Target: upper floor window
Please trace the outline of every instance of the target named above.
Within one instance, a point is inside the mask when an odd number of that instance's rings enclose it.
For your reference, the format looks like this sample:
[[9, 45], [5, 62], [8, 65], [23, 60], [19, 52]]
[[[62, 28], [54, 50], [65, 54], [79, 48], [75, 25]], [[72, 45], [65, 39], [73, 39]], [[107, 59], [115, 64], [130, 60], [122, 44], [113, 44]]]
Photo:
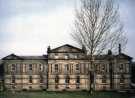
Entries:
[[105, 64], [101, 65], [101, 71], [104, 72], [105, 70], [105, 65], [103, 65]]
[[74, 56], [75, 58], [76, 59], [80, 56], [77, 54]]
[[119, 70], [123, 70], [124, 68], [124, 64], [120, 64], [119, 66]]
[[55, 83], [59, 83], [59, 76], [56, 76], [55, 79]]
[[79, 64], [76, 64], [76, 70], [79, 71], [80, 69], [80, 68]]
[[29, 83], [32, 83], [32, 76], [29, 76]]
[[55, 58], [58, 59], [58, 53], [55, 53]]
[[39, 70], [42, 71], [43, 71], [43, 65], [41, 64], [39, 64]]
[[67, 63], [65, 66], [65, 71], [69, 71], [69, 65]]
[[32, 70], [32, 64], [29, 64], [29, 70]]
[[69, 57], [69, 55], [67, 54], [65, 54], [65, 59], [68, 59]]
[[96, 72], [99, 73], [100, 71], [100, 65], [95, 65], [96, 67]]
[[15, 69], [16, 65], [14, 64], [12, 64], [11, 67], [11, 71], [15, 71]]
[[55, 72], [58, 72], [58, 64], [55, 64]]
[[12, 79], [12, 83], [15, 83], [15, 76], [13, 74]]

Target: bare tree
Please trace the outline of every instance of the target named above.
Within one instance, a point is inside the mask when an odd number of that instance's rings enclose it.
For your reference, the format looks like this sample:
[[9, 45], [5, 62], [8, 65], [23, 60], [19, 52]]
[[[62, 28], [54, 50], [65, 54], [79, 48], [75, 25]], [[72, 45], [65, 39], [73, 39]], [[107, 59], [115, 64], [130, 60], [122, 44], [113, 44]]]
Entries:
[[[87, 55], [89, 55], [89, 59], [91, 63], [91, 66], [95, 67], [94, 66], [93, 61], [94, 63], [94, 55], [98, 55], [104, 53], [105, 53], [105, 51], [109, 49], [115, 52], [119, 44], [121, 44], [122, 48], [124, 48], [127, 42], [127, 39], [123, 32], [123, 26], [120, 20], [119, 15], [119, 8], [117, 3], [113, 0], [79, 0], [81, 1], [81, 5], [80, 9], [76, 9], [75, 21], [74, 24], [73, 33], [71, 34], [74, 40], [81, 46], [85, 47], [87, 51]], [[91, 86], [90, 84], [90, 88], [91, 90]], [[90, 72], [91, 74], [91, 71]]]

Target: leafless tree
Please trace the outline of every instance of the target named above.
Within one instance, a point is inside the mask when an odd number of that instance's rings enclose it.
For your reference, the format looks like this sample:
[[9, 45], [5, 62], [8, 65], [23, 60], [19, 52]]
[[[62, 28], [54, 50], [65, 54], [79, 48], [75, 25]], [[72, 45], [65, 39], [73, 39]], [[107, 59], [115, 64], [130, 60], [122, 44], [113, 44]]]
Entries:
[[124, 48], [127, 42], [127, 39], [123, 31], [123, 25], [120, 20], [119, 15], [119, 7], [116, 1], [114, 0], [80, 0], [81, 2], [81, 4], [80, 9], [76, 9], [75, 20], [74, 24], [73, 33], [71, 34], [74, 40], [81, 46], [85, 47], [87, 51], [87, 55], [89, 55], [89, 59], [91, 63], [92, 66], [94, 66], [93, 62], [94, 58], [94, 55], [98, 55], [104, 53], [109, 49], [115, 52], [119, 44], [121, 44], [121, 47]]

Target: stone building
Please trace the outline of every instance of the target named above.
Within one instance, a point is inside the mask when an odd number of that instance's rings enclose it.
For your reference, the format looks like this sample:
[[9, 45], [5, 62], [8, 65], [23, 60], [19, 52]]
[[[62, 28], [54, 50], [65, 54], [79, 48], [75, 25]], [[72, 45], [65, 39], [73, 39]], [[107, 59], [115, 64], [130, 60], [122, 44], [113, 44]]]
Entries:
[[37, 90], [46, 89], [47, 85], [47, 71], [45, 70], [49, 69], [47, 67], [47, 60], [46, 56], [18, 56], [14, 54], [12, 54], [8, 56], [3, 58], [2, 61], [3, 59], [4, 71], [4, 84], [6, 89], [11, 90]]
[[2, 60], [0, 60], [0, 91], [3, 91], [4, 89], [4, 76], [3, 78], [4, 74], [4, 67], [3, 69], [4, 66], [2, 64]]
[[12, 54], [2, 59], [4, 68], [4, 87], [9, 90], [40, 90], [57, 91], [61, 91], [65, 90], [70, 91], [76, 91], [93, 89], [98, 91], [99, 90], [112, 90], [129, 89], [130, 87], [130, 78], [131, 73], [130, 69], [132, 58], [119, 51], [119, 54], [117, 55], [112, 54], [110, 50], [108, 53], [104, 55], [95, 55], [94, 58], [94, 64], [92, 67], [91, 65], [87, 55], [85, 53], [85, 49], [83, 48], [81, 49], [67, 44], [53, 49], [52, 50], [49, 46], [47, 50], [47, 55], [39, 56], [18, 56], [14, 54]]
[[[132, 58], [120, 52], [118, 55], [112, 55], [110, 50], [108, 54], [105, 55], [95, 56], [94, 55], [95, 60], [94, 61], [94, 66], [95, 67], [91, 66], [90, 62], [85, 54], [85, 53], [84, 49], [80, 49], [72, 46], [70, 45], [63, 45], [63, 46], [53, 49], [48, 48], [48, 90], [52, 91], [70, 90], [68, 91], [77, 90], [88, 90], [91, 88], [90, 85], [92, 86], [93, 89], [98, 90], [111, 90], [128, 89], [130, 86], [130, 65]], [[93, 71], [94, 69], [94, 73]]]

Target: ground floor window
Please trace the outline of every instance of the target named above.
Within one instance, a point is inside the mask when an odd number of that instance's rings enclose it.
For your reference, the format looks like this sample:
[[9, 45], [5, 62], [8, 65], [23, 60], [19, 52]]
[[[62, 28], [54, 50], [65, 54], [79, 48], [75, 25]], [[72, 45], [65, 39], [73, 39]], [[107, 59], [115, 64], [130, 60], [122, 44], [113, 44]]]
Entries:
[[66, 84], [66, 89], [68, 89], [69, 88], [70, 78], [69, 76], [66, 76], [65, 82]]
[[105, 74], [102, 78], [102, 83], [106, 83], [106, 77]]
[[59, 83], [59, 76], [56, 76], [55, 79], [55, 83]]
[[121, 75], [120, 79], [120, 83], [124, 83], [125, 77], [124, 79], [124, 75]]
[[32, 83], [32, 76], [29, 76], [29, 83]]
[[68, 76], [66, 76], [65, 83], [67, 83], [67, 85], [70, 81], [70, 77]]
[[43, 83], [43, 77], [44, 76], [40, 75], [40, 83]]
[[15, 85], [12, 85], [12, 89], [15, 89]]
[[106, 85], [103, 85], [103, 90], [106, 90]]
[[80, 83], [80, 76], [77, 76], [76, 79], [76, 83]]
[[55, 89], [58, 89], [58, 84], [56, 84], [55, 87]]
[[125, 85], [120, 85], [120, 89], [124, 89], [125, 87]]
[[13, 74], [11, 81], [13, 83], [15, 83], [15, 76]]
[[78, 83], [76, 86], [76, 89], [79, 89], [80, 87], [80, 85]]

